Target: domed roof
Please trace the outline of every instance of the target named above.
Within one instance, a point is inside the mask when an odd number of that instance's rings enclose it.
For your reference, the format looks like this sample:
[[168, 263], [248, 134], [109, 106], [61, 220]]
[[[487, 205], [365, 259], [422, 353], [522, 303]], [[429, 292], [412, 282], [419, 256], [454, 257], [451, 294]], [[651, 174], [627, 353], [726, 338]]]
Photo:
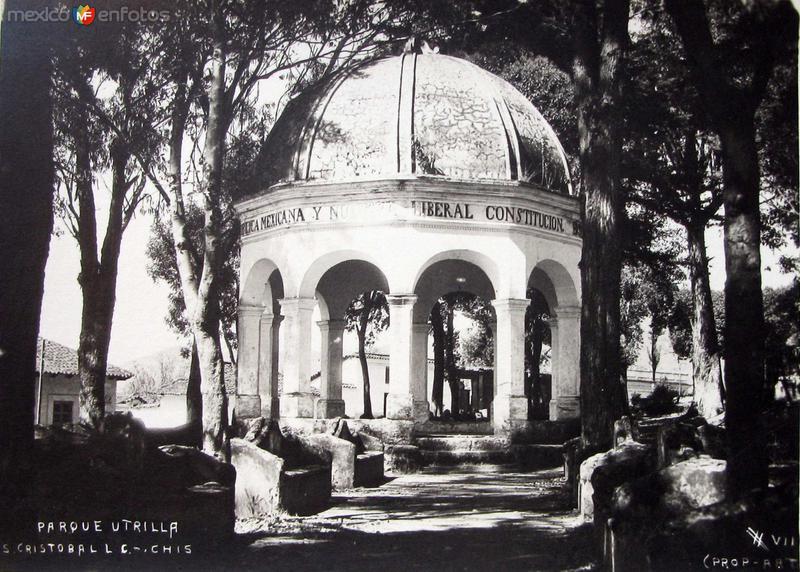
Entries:
[[559, 193], [571, 193], [570, 179], [563, 149], [550, 126], [530, 101], [506, 81], [463, 59], [432, 53], [405, 53], [401, 55], [368, 62], [301, 94], [290, 102], [273, 127], [261, 153], [259, 178], [260, 188], [283, 182], [310, 181], [331, 182], [422, 175], [474, 181], [522, 181]]

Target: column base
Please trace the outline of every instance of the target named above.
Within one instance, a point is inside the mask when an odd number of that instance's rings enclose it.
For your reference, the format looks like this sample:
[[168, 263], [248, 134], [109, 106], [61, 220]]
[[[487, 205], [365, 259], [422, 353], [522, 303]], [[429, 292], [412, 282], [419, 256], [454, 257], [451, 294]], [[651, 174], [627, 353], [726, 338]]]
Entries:
[[552, 421], [578, 418], [580, 415], [580, 396], [575, 396], [565, 395], [552, 398], [549, 404], [549, 419]]
[[493, 422], [494, 427], [503, 432], [524, 429], [528, 423], [528, 399], [524, 396], [511, 396], [497, 395], [494, 399], [492, 408]]
[[390, 419], [414, 420], [414, 404], [412, 396], [409, 394], [390, 394], [387, 396], [386, 409], [386, 417]]
[[345, 404], [344, 400], [338, 399], [318, 399], [316, 406], [316, 418], [330, 419], [333, 418], [345, 416]]
[[235, 395], [235, 416], [239, 419], [259, 417], [261, 414], [261, 399], [259, 395]]
[[313, 395], [311, 393], [297, 392], [295, 393], [283, 394], [280, 398], [280, 418], [312, 418], [314, 411]]
[[429, 420], [430, 416], [430, 411], [429, 404], [427, 400], [422, 400], [420, 401], [414, 400], [412, 404], [413, 412], [413, 417], [414, 421], [419, 422], [425, 422]]
[[280, 400], [276, 398], [261, 397], [261, 416], [267, 419], [278, 419], [280, 415]]

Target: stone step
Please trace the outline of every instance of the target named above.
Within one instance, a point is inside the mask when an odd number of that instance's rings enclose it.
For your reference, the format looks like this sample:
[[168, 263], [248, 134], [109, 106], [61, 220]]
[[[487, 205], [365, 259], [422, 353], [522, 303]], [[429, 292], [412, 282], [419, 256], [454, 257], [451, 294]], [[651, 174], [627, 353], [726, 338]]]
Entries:
[[494, 451], [503, 450], [507, 447], [507, 442], [504, 438], [492, 436], [447, 435], [429, 435], [431, 436], [419, 437], [416, 440], [417, 446], [424, 450], [437, 451]]
[[563, 463], [562, 450], [560, 445], [512, 445], [507, 447], [496, 449], [428, 449], [420, 447], [419, 453], [422, 466], [433, 465], [488, 464], [507, 465], [513, 465], [526, 469], [535, 469], [557, 467]]
[[435, 421], [428, 421], [415, 428], [415, 432], [422, 436], [447, 434], [452, 435], [458, 434], [465, 435], [493, 435], [494, 429], [492, 423], [487, 421], [481, 422]]

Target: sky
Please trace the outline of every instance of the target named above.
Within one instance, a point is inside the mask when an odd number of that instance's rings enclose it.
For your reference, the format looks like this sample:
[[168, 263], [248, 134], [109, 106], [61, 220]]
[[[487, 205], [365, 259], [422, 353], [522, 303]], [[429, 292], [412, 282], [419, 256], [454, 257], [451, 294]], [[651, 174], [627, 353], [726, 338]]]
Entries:
[[[168, 289], [165, 285], [154, 283], [146, 273], [147, 261], [145, 250], [150, 231], [151, 217], [138, 213], [123, 236], [116, 304], [109, 355], [109, 362], [125, 366], [135, 360], [179, 345], [180, 341], [165, 323]], [[45, 287], [40, 330], [42, 336], [73, 348], [77, 347], [80, 329], [82, 297], [77, 280], [79, 269], [79, 253], [76, 240], [65, 232], [58, 236], [52, 236], [45, 278]], [[723, 290], [725, 277], [721, 228], [708, 230], [709, 251], [712, 289]], [[778, 286], [788, 284], [792, 275], [782, 274], [777, 269], [778, 254], [762, 248], [763, 286]], [[101, 229], [102, 215], [97, 224]]]

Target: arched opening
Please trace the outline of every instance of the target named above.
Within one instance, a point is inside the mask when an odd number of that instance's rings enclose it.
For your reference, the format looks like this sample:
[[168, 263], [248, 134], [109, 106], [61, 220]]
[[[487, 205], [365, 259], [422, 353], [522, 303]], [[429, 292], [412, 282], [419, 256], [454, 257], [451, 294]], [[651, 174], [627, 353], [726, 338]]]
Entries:
[[496, 293], [488, 275], [474, 263], [461, 259], [447, 259], [435, 262], [425, 269], [416, 284], [415, 293], [418, 297], [414, 314], [415, 325], [426, 334], [424, 368], [416, 374], [425, 376], [420, 385], [424, 388], [432, 421], [478, 422], [490, 420], [494, 391], [493, 379], [495, 314], [491, 303]]
[[329, 418], [344, 415], [351, 417], [373, 418], [385, 416], [389, 374], [389, 348], [383, 335], [388, 326], [388, 308], [386, 296], [389, 292], [388, 282], [382, 271], [375, 265], [364, 260], [346, 260], [335, 264], [324, 272], [316, 285], [316, 297], [320, 306], [320, 319], [317, 323], [320, 337], [319, 375], [312, 385], [312, 390], [319, 395], [315, 409], [316, 417]]
[[557, 420], [577, 417], [579, 405], [578, 383], [580, 336], [580, 309], [575, 285], [568, 271], [559, 263], [552, 260], [542, 260], [534, 267], [529, 277], [526, 296], [532, 300], [526, 314], [526, 339], [525, 356], [526, 394], [529, 404], [529, 418]]
[[238, 341], [237, 387], [235, 408], [238, 417], [261, 416], [269, 418], [277, 418], [279, 414], [279, 385], [281, 324], [282, 320], [279, 301], [285, 296], [282, 274], [273, 262], [263, 259], [252, 265], [240, 294], [237, 329]]
[[531, 303], [526, 310], [525, 319], [525, 395], [528, 400], [528, 418], [532, 420], [545, 420], [549, 418], [549, 405], [552, 395], [552, 339], [550, 327], [551, 312], [543, 293], [535, 288], [529, 287], [526, 294]]

